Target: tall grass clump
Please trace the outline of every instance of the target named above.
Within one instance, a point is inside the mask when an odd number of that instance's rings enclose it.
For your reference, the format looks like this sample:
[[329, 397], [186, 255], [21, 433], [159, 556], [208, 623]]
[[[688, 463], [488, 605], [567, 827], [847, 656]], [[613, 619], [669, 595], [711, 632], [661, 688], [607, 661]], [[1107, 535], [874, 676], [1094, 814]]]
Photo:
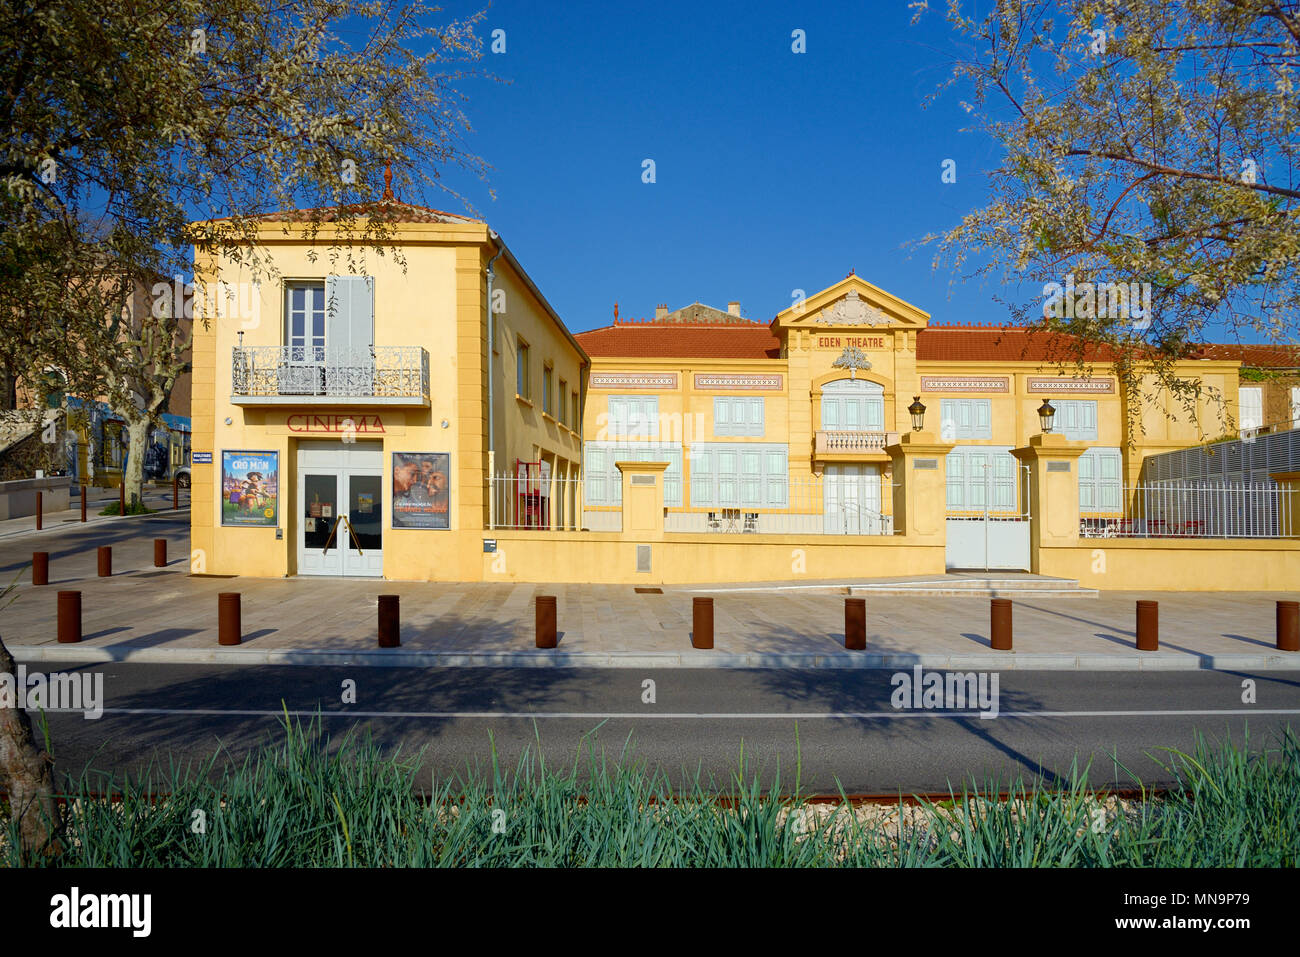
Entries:
[[[573, 762], [556, 767], [546, 761], [539, 739], [528, 745], [513, 768], [503, 766], [491, 741], [486, 770], [420, 781], [421, 754], [388, 755], [368, 740], [349, 734], [334, 742], [323, 736], [318, 720], [304, 725], [285, 716], [279, 735], [241, 762], [223, 761], [220, 751], [196, 765], [155, 765], [138, 777], [115, 780], [85, 773], [72, 784], [63, 810], [68, 839], [54, 866], [125, 867], [717, 867], [932, 866], [991, 867], [1300, 866], [1300, 742], [1289, 728], [1274, 747], [1249, 752], [1246, 742], [1212, 744], [1199, 735], [1191, 752], [1162, 751], [1176, 788], [1128, 803], [1096, 794], [1087, 784], [1088, 768], [1072, 768], [1065, 784], [983, 782], [950, 791], [949, 800], [883, 808], [855, 806], [841, 793], [839, 801], [813, 805], [803, 800], [798, 764], [791, 789], [783, 784], [779, 767], [766, 789], [743, 755], [723, 782], [683, 772], [680, 785], [636, 759], [627, 743], [613, 756], [585, 737]], [[18, 864], [12, 824], [0, 817], [0, 867]]]

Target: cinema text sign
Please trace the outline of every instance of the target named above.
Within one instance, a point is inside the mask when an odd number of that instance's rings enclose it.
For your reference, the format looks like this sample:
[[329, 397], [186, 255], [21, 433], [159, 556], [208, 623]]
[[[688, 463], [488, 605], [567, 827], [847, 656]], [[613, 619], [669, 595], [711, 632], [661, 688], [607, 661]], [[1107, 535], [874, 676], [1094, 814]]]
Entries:
[[290, 414], [286, 419], [286, 426], [289, 432], [296, 433], [327, 434], [385, 434], [386, 430], [380, 416], [375, 414], [302, 414]]

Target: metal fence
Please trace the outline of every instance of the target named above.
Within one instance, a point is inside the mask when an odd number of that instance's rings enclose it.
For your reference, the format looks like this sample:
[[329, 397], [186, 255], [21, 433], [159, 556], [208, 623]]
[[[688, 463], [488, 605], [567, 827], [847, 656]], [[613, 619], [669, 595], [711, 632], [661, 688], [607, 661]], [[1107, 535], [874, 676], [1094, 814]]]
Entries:
[[1271, 483], [1170, 483], [1172, 484], [1126, 486], [1123, 491], [1121, 509], [1115, 513], [1087, 512], [1081, 515], [1080, 536], [1091, 538], [1293, 538], [1296, 493]]
[[377, 346], [364, 349], [347, 349], [319, 346], [258, 346], [232, 348], [232, 391], [239, 396], [313, 396], [429, 398], [429, 358], [427, 350], [417, 346]]
[[[489, 528], [549, 530], [562, 531], [589, 527], [574, 520], [581, 502], [582, 480], [577, 477], [543, 476], [534, 472], [527, 478], [511, 474], [504, 474], [490, 478], [488, 482], [489, 510]], [[621, 513], [613, 511], [616, 527], [607, 530], [621, 530]]]

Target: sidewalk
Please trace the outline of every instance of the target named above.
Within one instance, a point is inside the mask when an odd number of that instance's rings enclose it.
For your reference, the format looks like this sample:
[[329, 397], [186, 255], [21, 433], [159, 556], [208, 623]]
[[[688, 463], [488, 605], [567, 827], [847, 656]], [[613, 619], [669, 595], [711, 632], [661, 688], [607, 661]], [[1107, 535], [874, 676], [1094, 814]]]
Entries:
[[[43, 530], [39, 533], [35, 532], [35, 515], [0, 520], [0, 540], [26, 535], [45, 535], [68, 530], [76, 526], [83, 527], [97, 523], [122, 521], [124, 517], [116, 515], [102, 516], [98, 513], [110, 505], [115, 505], [120, 501], [117, 488], [112, 489], [91, 487], [88, 491], [87, 506], [87, 520], [84, 526], [80, 521], [80, 498], [76, 495], [71, 496], [71, 508], [59, 511], [45, 511], [43, 518]], [[188, 517], [189, 489], [180, 489], [180, 511], [172, 511], [173, 495], [171, 488], [146, 487], [143, 493], [144, 502], [149, 508], [174, 514], [184, 513]], [[138, 519], [146, 516], [135, 516], [127, 515], [126, 520]]]

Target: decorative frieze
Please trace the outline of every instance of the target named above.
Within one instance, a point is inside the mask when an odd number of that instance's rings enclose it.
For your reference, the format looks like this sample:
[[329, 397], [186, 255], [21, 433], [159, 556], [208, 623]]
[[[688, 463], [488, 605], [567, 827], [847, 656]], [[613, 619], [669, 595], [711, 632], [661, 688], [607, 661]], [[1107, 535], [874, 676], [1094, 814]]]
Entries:
[[694, 389], [706, 391], [737, 391], [741, 390], [752, 391], [780, 391], [783, 387], [783, 376], [779, 374], [754, 374], [738, 373], [728, 374], [696, 373], [694, 377]]
[[1039, 377], [1031, 376], [1026, 379], [1026, 390], [1031, 393], [1044, 393], [1077, 394], [1081, 393], [1114, 394], [1116, 390], [1114, 378], [1085, 378]]
[[966, 375], [952, 376], [924, 375], [919, 378], [921, 392], [938, 393], [989, 393], [1006, 394], [1010, 392], [1010, 379], [1006, 376], [984, 376]]
[[678, 375], [674, 373], [638, 373], [609, 372], [605, 373], [592, 373], [590, 380], [590, 388], [598, 389], [674, 390], [678, 388]]

